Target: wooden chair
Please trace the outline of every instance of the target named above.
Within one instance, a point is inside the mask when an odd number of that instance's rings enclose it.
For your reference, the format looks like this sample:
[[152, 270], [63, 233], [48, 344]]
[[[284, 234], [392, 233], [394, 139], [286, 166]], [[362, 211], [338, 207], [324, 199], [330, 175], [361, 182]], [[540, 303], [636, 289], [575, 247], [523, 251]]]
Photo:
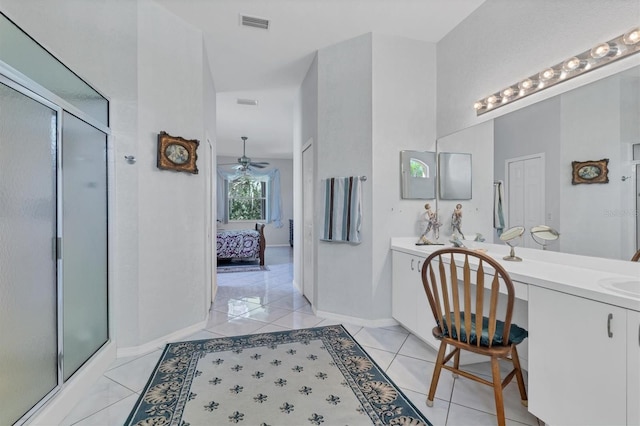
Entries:
[[[426, 260], [422, 269], [422, 279], [424, 288], [437, 325], [433, 330], [434, 336], [441, 341], [426, 404], [432, 406], [442, 368], [453, 372], [455, 377], [459, 375], [493, 387], [499, 426], [505, 425], [503, 389], [516, 376], [523, 406], [528, 404], [526, 391], [516, 346], [527, 337], [527, 331], [511, 323], [514, 301], [514, 289], [513, 284], [506, 270], [496, 261], [487, 255], [464, 248], [445, 248], [432, 253]], [[493, 380], [489, 381], [459, 368], [461, 349], [490, 357]], [[499, 365], [499, 359], [507, 360], [513, 364], [513, 370], [502, 380]], [[498, 297], [501, 286], [506, 293]], [[447, 355], [447, 346], [453, 347], [452, 351]], [[453, 365], [446, 365], [453, 358]]]
[[640, 250], [638, 250], [633, 256], [631, 259], [631, 261], [640, 261]]

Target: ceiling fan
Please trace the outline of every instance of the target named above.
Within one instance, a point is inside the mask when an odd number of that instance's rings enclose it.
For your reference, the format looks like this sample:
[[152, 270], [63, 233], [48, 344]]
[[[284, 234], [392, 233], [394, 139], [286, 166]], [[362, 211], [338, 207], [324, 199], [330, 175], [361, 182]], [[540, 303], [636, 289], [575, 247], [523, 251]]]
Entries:
[[270, 164], [267, 162], [252, 162], [250, 158], [246, 156], [246, 141], [249, 137], [243, 136], [241, 138], [243, 141], [243, 155], [237, 159], [237, 163], [233, 163], [219, 164], [221, 166], [230, 166], [230, 165], [234, 166], [233, 168], [239, 171], [243, 171], [251, 170], [252, 167], [259, 168], [263, 168]]

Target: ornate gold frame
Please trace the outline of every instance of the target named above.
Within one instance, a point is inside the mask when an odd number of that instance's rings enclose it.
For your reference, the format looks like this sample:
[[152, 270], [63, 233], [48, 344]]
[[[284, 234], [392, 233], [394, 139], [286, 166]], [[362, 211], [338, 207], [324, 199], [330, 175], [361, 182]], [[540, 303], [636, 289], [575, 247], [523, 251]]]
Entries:
[[[609, 183], [608, 174], [608, 166], [609, 158], [596, 161], [586, 161], [584, 162], [572, 161], [572, 185], [581, 184], [604, 183]], [[584, 171], [583, 173], [579, 172], [589, 167], [598, 169], [600, 173], [591, 177], [585, 176]]]
[[[198, 174], [198, 170], [196, 164], [197, 158], [197, 154], [196, 150], [199, 145], [199, 140], [188, 140], [181, 137], [172, 136], [163, 131], [158, 134], [157, 168], [161, 169], [179, 171], [195, 174]], [[188, 155], [187, 161], [183, 163], [177, 163], [168, 158], [166, 151], [170, 145], [180, 145], [187, 151]]]

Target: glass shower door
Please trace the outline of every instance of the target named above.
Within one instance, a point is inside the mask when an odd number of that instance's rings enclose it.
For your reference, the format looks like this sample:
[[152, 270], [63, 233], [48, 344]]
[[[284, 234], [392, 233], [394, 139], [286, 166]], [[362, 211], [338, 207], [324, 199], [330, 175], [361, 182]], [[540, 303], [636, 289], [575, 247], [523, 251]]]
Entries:
[[57, 111], [0, 81], [0, 384], [0, 425], [10, 425], [17, 421], [57, 387], [59, 382], [57, 319], [57, 275], [55, 250], [56, 232], [56, 171]]
[[65, 381], [76, 371], [108, 340], [107, 279], [107, 135], [65, 111], [62, 124], [62, 195], [63, 217], [62, 261], [63, 277], [62, 283], [63, 305], [63, 377]]

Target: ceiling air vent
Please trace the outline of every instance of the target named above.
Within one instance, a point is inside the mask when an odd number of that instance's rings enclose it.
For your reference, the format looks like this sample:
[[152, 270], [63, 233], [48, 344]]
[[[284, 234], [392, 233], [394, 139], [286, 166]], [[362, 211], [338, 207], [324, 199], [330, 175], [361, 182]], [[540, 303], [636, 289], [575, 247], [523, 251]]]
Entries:
[[244, 105], [246, 105], [257, 106], [259, 101], [251, 99], [246, 99], [238, 98], [237, 100], [237, 104]]
[[262, 29], [269, 30], [269, 20], [262, 18], [254, 17], [245, 15], [241, 15], [241, 25], [246, 26]]

